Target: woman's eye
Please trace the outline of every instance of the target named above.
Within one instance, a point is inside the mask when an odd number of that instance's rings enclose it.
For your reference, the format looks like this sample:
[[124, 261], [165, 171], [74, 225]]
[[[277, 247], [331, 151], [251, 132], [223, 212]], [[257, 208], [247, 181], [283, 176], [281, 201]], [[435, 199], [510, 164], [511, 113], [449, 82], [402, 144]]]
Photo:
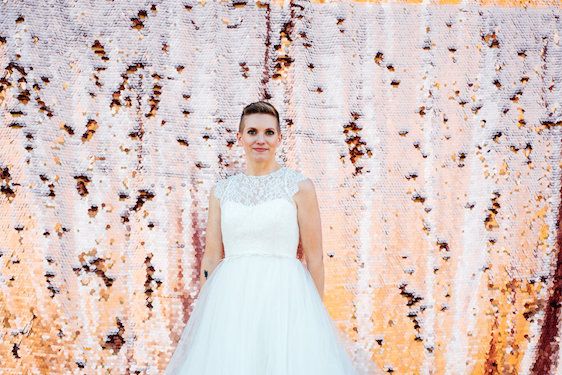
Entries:
[[[274, 131], [270, 130], [269, 130], [265, 133], [270, 134], [274, 134]], [[249, 131], [246, 133], [251, 134], [256, 131], [252, 129], [253, 130], [247, 130]]]

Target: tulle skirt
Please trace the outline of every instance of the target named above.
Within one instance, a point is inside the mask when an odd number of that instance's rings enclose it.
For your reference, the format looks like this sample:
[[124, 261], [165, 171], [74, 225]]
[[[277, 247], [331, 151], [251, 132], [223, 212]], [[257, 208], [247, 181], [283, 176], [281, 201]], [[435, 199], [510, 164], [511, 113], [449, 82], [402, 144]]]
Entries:
[[201, 375], [355, 375], [360, 373], [351, 360], [349, 350], [343, 342], [343, 335], [334, 324], [319, 295], [311, 275], [302, 262], [296, 258], [279, 256], [245, 255], [224, 258], [215, 268], [202, 287], [196, 300], [189, 320], [182, 333], [175, 351], [166, 369], [166, 374]]

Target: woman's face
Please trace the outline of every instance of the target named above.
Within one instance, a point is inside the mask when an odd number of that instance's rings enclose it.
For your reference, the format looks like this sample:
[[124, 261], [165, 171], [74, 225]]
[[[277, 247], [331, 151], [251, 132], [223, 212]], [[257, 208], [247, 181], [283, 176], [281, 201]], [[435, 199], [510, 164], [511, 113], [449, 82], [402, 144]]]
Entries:
[[259, 161], [274, 159], [277, 148], [281, 141], [281, 135], [278, 131], [277, 126], [277, 121], [275, 117], [269, 114], [256, 113], [244, 116], [244, 125], [242, 133], [237, 132], [237, 138], [239, 142], [244, 148], [247, 158]]

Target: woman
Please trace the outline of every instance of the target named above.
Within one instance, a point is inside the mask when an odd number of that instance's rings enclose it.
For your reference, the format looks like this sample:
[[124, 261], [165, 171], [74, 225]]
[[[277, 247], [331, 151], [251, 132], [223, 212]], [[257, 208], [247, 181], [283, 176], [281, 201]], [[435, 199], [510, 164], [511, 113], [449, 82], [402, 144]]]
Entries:
[[[205, 250], [201, 266], [201, 288], [192, 313], [166, 371], [167, 374], [210, 375], [305, 375], [356, 374], [336, 328], [323, 304], [324, 277], [320, 213], [313, 182], [298, 171], [278, 163], [275, 159], [276, 151], [281, 142], [279, 114], [271, 104], [259, 101], [246, 106], [242, 112], [237, 138], [246, 155], [247, 170], [219, 180], [210, 192], [208, 221]], [[301, 238], [306, 267], [295, 255]]]

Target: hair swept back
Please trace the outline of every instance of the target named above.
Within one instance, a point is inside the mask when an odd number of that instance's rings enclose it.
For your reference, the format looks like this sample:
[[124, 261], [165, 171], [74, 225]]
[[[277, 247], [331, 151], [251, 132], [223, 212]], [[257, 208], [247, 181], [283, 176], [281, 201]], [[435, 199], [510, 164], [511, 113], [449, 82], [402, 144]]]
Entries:
[[239, 129], [240, 134], [244, 128], [244, 117], [251, 114], [261, 113], [265, 114], [269, 114], [275, 117], [277, 121], [277, 129], [279, 133], [281, 133], [280, 124], [280, 119], [279, 114], [276, 108], [271, 104], [267, 102], [263, 101], [259, 101], [248, 104], [243, 110], [240, 118]]

